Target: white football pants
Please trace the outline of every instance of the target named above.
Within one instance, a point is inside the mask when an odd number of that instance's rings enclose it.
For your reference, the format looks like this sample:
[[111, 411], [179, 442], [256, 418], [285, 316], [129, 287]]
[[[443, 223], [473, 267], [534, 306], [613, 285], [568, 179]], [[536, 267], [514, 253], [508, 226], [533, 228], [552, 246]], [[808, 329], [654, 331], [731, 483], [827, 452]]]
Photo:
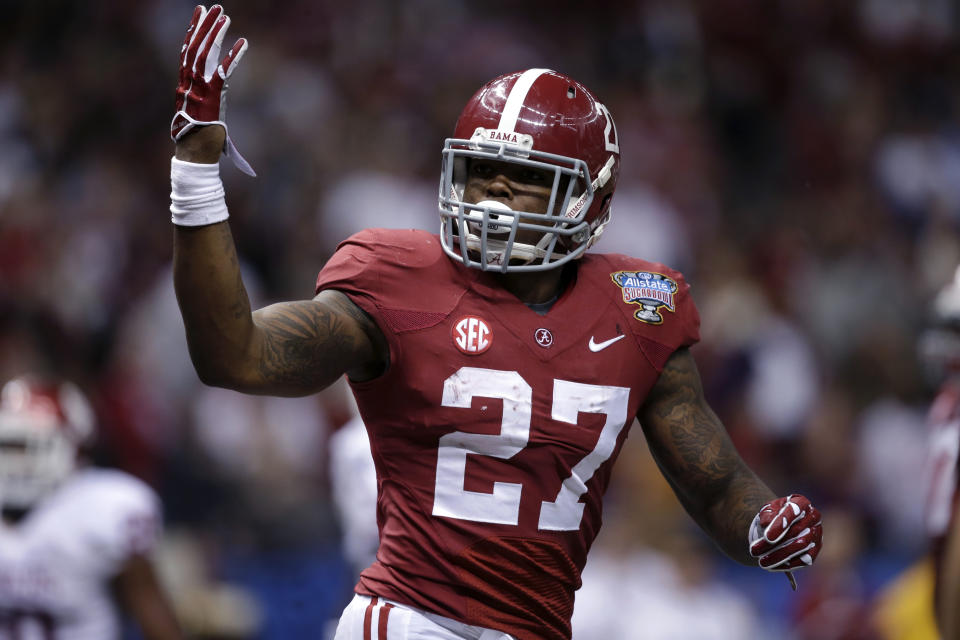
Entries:
[[334, 640], [514, 640], [513, 636], [502, 632], [466, 624], [385, 599], [360, 595], [355, 595], [340, 617]]

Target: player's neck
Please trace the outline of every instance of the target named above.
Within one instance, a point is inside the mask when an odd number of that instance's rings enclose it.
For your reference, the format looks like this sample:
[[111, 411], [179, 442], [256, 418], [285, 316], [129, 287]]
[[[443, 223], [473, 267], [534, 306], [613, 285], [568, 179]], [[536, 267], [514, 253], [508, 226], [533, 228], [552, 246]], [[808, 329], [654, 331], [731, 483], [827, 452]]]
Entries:
[[571, 277], [573, 269], [564, 267], [545, 271], [498, 274], [496, 276], [501, 285], [526, 304], [541, 304], [550, 302], [558, 298], [565, 288]]

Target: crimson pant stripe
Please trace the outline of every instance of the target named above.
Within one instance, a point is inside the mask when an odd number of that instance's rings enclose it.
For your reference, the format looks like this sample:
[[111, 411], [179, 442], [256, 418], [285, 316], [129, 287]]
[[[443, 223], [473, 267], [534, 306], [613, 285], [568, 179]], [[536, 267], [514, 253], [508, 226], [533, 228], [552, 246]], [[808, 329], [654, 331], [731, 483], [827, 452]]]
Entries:
[[378, 640], [388, 640], [387, 627], [390, 609], [394, 608], [392, 604], [386, 603], [380, 610], [379, 615], [378, 636]]
[[372, 618], [373, 610], [376, 606], [378, 601], [377, 597], [373, 597], [364, 614], [363, 633], [363, 640], [372, 640]]

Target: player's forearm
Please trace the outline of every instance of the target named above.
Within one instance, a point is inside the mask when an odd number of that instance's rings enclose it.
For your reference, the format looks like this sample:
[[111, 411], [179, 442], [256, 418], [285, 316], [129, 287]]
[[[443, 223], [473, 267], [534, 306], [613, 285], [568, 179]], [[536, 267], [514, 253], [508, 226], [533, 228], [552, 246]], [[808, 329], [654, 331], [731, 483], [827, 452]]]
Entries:
[[695, 362], [687, 349], [675, 352], [668, 361], [639, 415], [652, 455], [686, 510], [730, 557], [745, 564], [753, 564], [748, 547], [749, 528], [754, 516], [774, 495], [756, 476], [739, 455], [720, 420], [705, 401]]
[[741, 461], [739, 467], [731, 476], [716, 501], [709, 505], [705, 512], [703, 526], [728, 556], [745, 565], [755, 565], [757, 560], [750, 555], [747, 543], [749, 527], [754, 517], [764, 505], [776, 498], [775, 494], [766, 486], [746, 464]]
[[241, 278], [238, 260], [231, 232], [226, 222], [198, 227], [174, 227], [174, 286], [184, 323], [190, 355], [199, 376], [205, 383], [217, 386], [236, 387], [241, 374], [248, 369], [247, 361], [256, 328], [253, 321], [249, 299]]
[[[747, 543], [749, 527], [754, 516], [773, 497], [772, 493], [739, 458], [728, 460], [727, 471], [720, 475], [704, 476], [700, 467], [688, 467], [680, 471], [674, 463], [651, 450], [657, 463], [685, 510], [728, 556], [742, 564], [755, 565], [755, 559], [750, 556]], [[720, 470], [724, 466], [714, 463], [711, 468]]]
[[187, 211], [182, 216], [174, 215], [174, 285], [185, 326], [189, 350], [198, 375], [207, 384], [238, 389], [249, 369], [250, 350], [256, 330], [247, 293], [242, 281], [234, 240], [226, 221], [203, 225], [208, 220], [224, 220], [227, 214], [217, 168], [226, 137], [224, 127], [214, 125], [196, 127], [177, 141], [175, 160], [194, 165], [175, 166], [171, 176], [175, 204]]

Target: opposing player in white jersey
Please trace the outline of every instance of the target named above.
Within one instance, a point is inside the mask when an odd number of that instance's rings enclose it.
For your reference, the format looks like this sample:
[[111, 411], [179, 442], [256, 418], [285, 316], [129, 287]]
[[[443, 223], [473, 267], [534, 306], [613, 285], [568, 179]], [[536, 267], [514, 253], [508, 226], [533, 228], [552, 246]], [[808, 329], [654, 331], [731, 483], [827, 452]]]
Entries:
[[960, 613], [956, 606], [960, 598], [960, 479], [957, 466], [960, 461], [960, 267], [954, 279], [937, 294], [933, 307], [933, 328], [925, 333], [921, 350], [925, 361], [932, 370], [932, 376], [940, 382], [938, 393], [929, 411], [930, 439], [928, 472], [927, 529], [930, 537], [935, 566], [935, 612], [943, 640], [960, 640]]
[[177, 622], [158, 583], [148, 555], [160, 531], [160, 504], [154, 492], [140, 480], [119, 471], [79, 466], [77, 453], [93, 434], [94, 416], [83, 394], [72, 383], [34, 378], [17, 378], [5, 384], [0, 395], [0, 504], [3, 516], [0, 526], [0, 640], [110, 640], [122, 636], [121, 609], [134, 619], [147, 640], [169, 640], [182, 638]]

